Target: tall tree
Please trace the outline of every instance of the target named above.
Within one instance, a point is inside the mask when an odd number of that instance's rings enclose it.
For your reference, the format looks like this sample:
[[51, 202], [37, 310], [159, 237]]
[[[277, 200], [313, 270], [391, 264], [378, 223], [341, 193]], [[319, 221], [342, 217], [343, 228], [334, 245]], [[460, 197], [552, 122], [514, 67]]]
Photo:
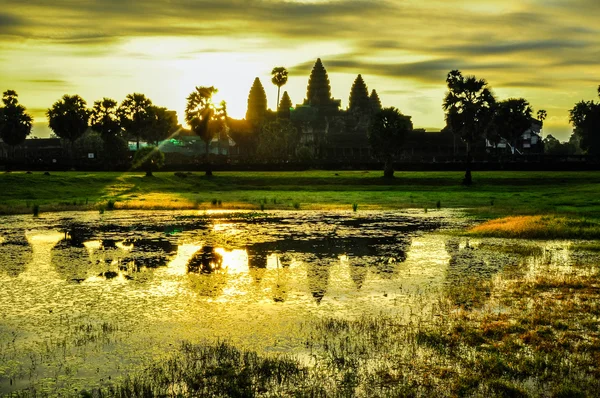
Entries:
[[54, 103], [52, 107], [47, 111], [47, 115], [49, 122], [49, 126], [58, 137], [68, 140], [71, 144], [71, 161], [73, 164], [74, 148], [74, 142], [85, 133], [89, 126], [90, 111], [87, 107], [87, 102], [77, 95], [70, 96], [65, 94], [61, 99]]
[[272, 79], [272, 83], [278, 87], [277, 102], [276, 104], [279, 105], [280, 101], [280, 91], [281, 87], [287, 83], [288, 77], [288, 72], [286, 68], [284, 67], [274, 67], [271, 73]]
[[256, 77], [250, 90], [247, 103], [246, 120], [250, 122], [255, 127], [260, 126], [264, 120], [267, 112], [267, 99], [265, 91], [260, 79]]
[[215, 111], [212, 118], [209, 122], [209, 130], [211, 131], [212, 137], [217, 137], [218, 146], [217, 151], [218, 154], [221, 155], [221, 144], [224, 138], [228, 139], [230, 130], [228, 122], [229, 119], [227, 111], [227, 105], [225, 100], [220, 102], [219, 106], [215, 108]]
[[122, 127], [128, 135], [136, 140], [136, 149], [139, 150], [139, 146], [140, 140], [143, 136], [145, 131], [149, 128], [150, 120], [149, 109], [152, 105], [152, 101], [143, 94], [137, 93], [134, 93], [127, 95], [121, 104], [117, 112]]
[[26, 108], [18, 103], [18, 94], [13, 90], [8, 90], [3, 93], [2, 102], [4, 106], [0, 107], [0, 137], [4, 143], [12, 147], [14, 153], [14, 147], [24, 142], [27, 136], [31, 134], [33, 118], [26, 112]]
[[185, 119], [194, 134], [200, 137], [205, 142], [205, 158], [206, 170], [205, 174], [212, 177], [212, 172], [209, 160], [209, 145], [214, 136], [215, 130], [210, 128], [209, 124], [211, 120], [214, 120], [216, 109], [213, 103], [212, 98], [218, 91], [214, 86], [209, 87], [199, 86], [187, 97], [187, 104], [185, 112]]
[[537, 118], [541, 123], [540, 132], [540, 136], [544, 135], [543, 134], [543, 130], [542, 132], [544, 121], [546, 120], [547, 116], [547, 111], [542, 109], [543, 110], [538, 110], [537, 114]]
[[[589, 154], [595, 155], [600, 154], [600, 102], [597, 103], [593, 101], [584, 101], [582, 100], [576, 104], [570, 111], [570, 121], [575, 129], [574, 133], [578, 137], [581, 148]], [[600, 97], [600, 85], [597, 92]]]
[[382, 105], [379, 97], [375, 89], [373, 89], [369, 98], [370, 99], [371, 107], [373, 113], [376, 113], [382, 110]]
[[91, 113], [90, 120], [91, 128], [95, 131], [101, 134], [102, 137], [105, 141], [119, 134], [121, 130], [121, 126], [118, 114], [117, 115], [118, 105], [115, 100], [108, 98], [102, 98], [104, 99], [95, 101]]
[[142, 137], [147, 141], [153, 143], [157, 146], [159, 142], [167, 139], [179, 129], [177, 115], [176, 111], [170, 110], [164, 107], [150, 106], [148, 109], [149, 124]]
[[547, 111], [545, 110], [538, 110], [537, 115], [537, 119], [541, 121], [543, 125], [543, 123], [547, 117]]
[[284, 91], [281, 101], [278, 106], [278, 115], [283, 118], [288, 119], [290, 118], [290, 109], [291, 109], [293, 105], [287, 91]]
[[373, 116], [368, 133], [369, 142], [373, 152], [384, 160], [384, 178], [393, 178], [394, 174], [393, 163], [396, 157], [400, 154], [406, 137], [413, 129], [413, 125], [410, 116], [405, 116], [397, 109], [393, 107], [388, 107]]
[[494, 120], [493, 118], [494, 128], [498, 134], [508, 140], [511, 144], [513, 154], [514, 154], [520, 138], [525, 131], [531, 127], [532, 122], [531, 118], [532, 110], [528, 101], [522, 98], [511, 98], [506, 100], [498, 102], [495, 107]]
[[370, 114], [371, 108], [371, 104], [367, 87], [360, 73], [355, 80], [352, 86], [349, 99], [349, 108], [350, 112], [355, 113], [363, 113]]
[[453, 133], [462, 138], [467, 147], [465, 176], [463, 181], [464, 185], [470, 185], [472, 181], [471, 170], [471, 151], [476, 142], [481, 139], [490, 127], [493, 117], [493, 111], [495, 99], [485, 79], [478, 79], [474, 76], [463, 76], [459, 70], [452, 70], [447, 76], [448, 91], [444, 99], [443, 108], [446, 113], [445, 117], [447, 125]]

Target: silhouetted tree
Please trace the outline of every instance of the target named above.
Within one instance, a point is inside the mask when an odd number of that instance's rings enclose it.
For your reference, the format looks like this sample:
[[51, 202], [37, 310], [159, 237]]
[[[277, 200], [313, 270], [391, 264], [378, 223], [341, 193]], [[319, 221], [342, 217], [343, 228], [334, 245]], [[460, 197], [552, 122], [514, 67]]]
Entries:
[[178, 121], [176, 111], [169, 110], [164, 107], [150, 106], [148, 109], [149, 124], [142, 137], [147, 141], [154, 143], [157, 147], [159, 142], [169, 138], [179, 129]]
[[370, 100], [372, 113], [376, 113], [382, 110], [382, 105], [379, 97], [376, 91], [376, 90], [373, 89], [369, 98]]
[[153, 172], [161, 168], [164, 164], [164, 155], [157, 147], [153, 146], [146, 146], [136, 151], [136, 153], [133, 162], [133, 169], [141, 169], [146, 172], [146, 176], [149, 177], [153, 176]]
[[287, 91], [284, 91], [284, 92], [278, 107], [278, 116], [284, 118], [289, 119], [290, 117], [290, 109], [291, 109], [293, 105]]
[[118, 109], [118, 105], [115, 100], [108, 98], [102, 98], [104, 99], [95, 101], [91, 113], [90, 120], [91, 128], [95, 131], [101, 134], [101, 135], [104, 140], [117, 135], [121, 132], [121, 127], [119, 117], [117, 113]]
[[575, 132], [571, 134], [571, 135], [568, 142], [569, 146], [569, 154], [579, 155], [583, 154], [583, 151], [581, 147], [581, 140], [580, 136], [576, 133]]
[[0, 107], [0, 137], [4, 143], [12, 147], [14, 153], [14, 147], [23, 143], [28, 135], [30, 135], [33, 121], [32, 117], [26, 112], [26, 108], [18, 103], [18, 94], [12, 90], [8, 90], [3, 93], [2, 101], [4, 106]]
[[498, 134], [506, 139], [511, 143], [512, 149], [512, 153], [514, 154], [519, 139], [526, 130], [531, 127], [531, 120], [532, 110], [527, 100], [520, 98], [511, 98], [506, 100], [498, 102], [495, 107], [494, 117], [493, 121], [494, 127]]
[[143, 94], [138, 93], [134, 93], [126, 96], [126, 97], [121, 104], [117, 112], [122, 127], [130, 137], [135, 138], [136, 142], [136, 149], [139, 149], [140, 140], [149, 126], [150, 120], [149, 113], [149, 109], [152, 105], [152, 101]]
[[224, 100], [220, 102], [219, 107], [215, 108], [215, 111], [212, 118], [209, 122], [209, 129], [212, 137], [217, 137], [218, 141], [218, 154], [221, 155], [221, 143], [223, 138], [228, 139], [229, 137], [229, 128], [228, 121], [229, 119], [227, 111], [227, 105]]
[[47, 111], [47, 115], [49, 122], [49, 126], [58, 137], [70, 141], [71, 145], [71, 160], [73, 163], [74, 147], [74, 142], [85, 133], [88, 128], [88, 124], [90, 116], [90, 111], [87, 107], [86, 101], [77, 95], [70, 96], [65, 94], [61, 99], [54, 103], [52, 107]]
[[372, 149], [375, 154], [383, 159], [385, 163], [384, 168], [384, 178], [392, 178], [394, 174], [393, 163], [394, 159], [401, 151], [406, 135], [412, 131], [413, 125], [410, 116], [405, 116], [397, 108], [392, 107], [386, 108], [373, 116], [368, 133], [369, 142]]
[[363, 113], [370, 114], [371, 108], [371, 104], [367, 87], [360, 73], [355, 80], [352, 86], [350, 95], [349, 100], [349, 108], [350, 112], [357, 113]]
[[546, 120], [547, 116], [547, 111], [545, 110], [538, 110], [537, 115], [537, 119], [541, 121], [542, 123]]
[[[579, 138], [581, 148], [589, 154], [600, 154], [600, 102], [597, 103], [593, 101], [582, 101], [579, 102], [569, 111], [570, 115], [570, 121], [574, 127], [574, 132]], [[600, 97], [600, 85], [598, 93]]]
[[488, 130], [492, 122], [495, 99], [485, 80], [470, 76], [463, 76], [459, 70], [453, 70], [448, 73], [446, 81], [449, 90], [444, 99], [443, 108], [446, 113], [446, 122], [451, 131], [463, 139], [467, 147], [465, 176], [463, 183], [469, 186], [472, 182], [471, 169], [471, 152], [474, 145]]
[[109, 98], [102, 98], [104, 99], [95, 101], [92, 110], [90, 119], [91, 128], [102, 136], [103, 144], [103, 156], [105, 159], [105, 165], [114, 165], [124, 160], [128, 153], [127, 141], [121, 135], [121, 123], [118, 112], [118, 102]]
[[566, 155], [570, 154], [570, 143], [562, 143], [557, 139], [551, 135], [549, 135], [543, 139], [544, 149], [544, 153], [551, 155]]
[[280, 99], [280, 88], [287, 83], [288, 77], [288, 72], [286, 68], [284, 67], [274, 67], [271, 73], [272, 79], [272, 83], [278, 87], [277, 101], [277, 105], [279, 105]]
[[271, 122], [265, 123], [262, 128], [259, 139], [259, 144], [257, 150], [257, 155], [263, 159], [289, 160], [294, 155], [295, 149], [299, 139], [298, 130], [289, 120], [284, 119], [280, 119]]
[[267, 99], [265, 91], [258, 77], [256, 77], [250, 90], [248, 98], [247, 106], [246, 119], [255, 127], [260, 126], [264, 120], [267, 112]]
[[199, 86], [187, 97], [187, 104], [185, 112], [185, 118], [193, 133], [201, 138], [205, 144], [205, 156], [206, 170], [205, 174], [212, 177], [212, 172], [209, 160], [209, 146], [216, 130], [209, 128], [209, 123], [214, 117], [216, 110], [211, 98], [219, 91], [214, 87], [208, 87]]

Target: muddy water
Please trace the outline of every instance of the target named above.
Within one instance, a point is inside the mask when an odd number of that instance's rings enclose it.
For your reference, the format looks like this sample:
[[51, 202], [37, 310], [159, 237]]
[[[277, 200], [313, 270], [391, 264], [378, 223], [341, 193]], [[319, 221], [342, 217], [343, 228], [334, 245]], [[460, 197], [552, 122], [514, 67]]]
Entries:
[[[460, 214], [448, 212], [278, 212], [266, 213], [130, 212], [49, 214], [36, 218], [20, 216], [0, 217], [0, 394], [31, 387], [48, 392], [70, 394], [77, 390], [105, 384], [171, 352], [181, 341], [228, 340], [239, 346], [265, 352], [281, 352], [304, 356], [309, 321], [322, 316], [353, 317], [382, 314], [406, 317], [416, 313], [428, 314], [440, 292], [464, 283], [492, 278], [509, 265], [522, 264], [518, 272], [533, 272], [540, 262], [556, 264], [568, 261], [568, 241], [549, 249], [544, 241], [519, 252], [508, 249], [506, 241], [467, 241], [444, 234], [447, 229], [461, 226]], [[467, 299], [457, 294], [457, 301]]]

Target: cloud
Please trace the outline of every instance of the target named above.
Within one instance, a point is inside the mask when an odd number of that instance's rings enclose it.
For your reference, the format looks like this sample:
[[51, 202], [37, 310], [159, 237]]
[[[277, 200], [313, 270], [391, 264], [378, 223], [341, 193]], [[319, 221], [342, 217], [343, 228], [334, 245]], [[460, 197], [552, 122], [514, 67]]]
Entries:
[[534, 88], [539, 89], [554, 88], [559, 85], [555, 82], [538, 80], [540, 81], [512, 81], [496, 84], [496, 86], [502, 88], [506, 87], [511, 88]]
[[[277, 61], [290, 66], [290, 74], [308, 76], [317, 57], [321, 57], [333, 81], [341, 74], [362, 74], [374, 76], [390, 98], [399, 98], [405, 95], [393, 85], [400, 81], [411, 83], [400, 88], [443, 89], [447, 71], [454, 69], [485, 78], [501, 93], [537, 97], [541, 107], [561, 106], [568, 110], [570, 98], [588, 88], [592, 81], [600, 82], [600, 2], [596, 0], [435, 0], [422, 1], [392, 0], [92, 0], [2, 0], [0, 12], [0, 66], [8, 81], [16, 81], [28, 73], [43, 77], [49, 70], [18, 64], [18, 57], [28, 53], [54, 61], [52, 75], [70, 79], [83, 88], [91, 79], [78, 69], [71, 77], [67, 69], [56, 72], [64, 59], [65, 65], [74, 65], [91, 57], [108, 66], [105, 79], [130, 84], [149, 70], [151, 61], [165, 58], [165, 51], [155, 51], [150, 43], [155, 39], [164, 43], [172, 39], [175, 45], [167, 51], [169, 58], [184, 66], [201, 58], [206, 52], [239, 53], [240, 67], [246, 62], [257, 64], [263, 59], [274, 59], [274, 53], [294, 54], [293, 59]], [[35, 90], [49, 90], [55, 82], [31, 82]], [[132, 72], [126, 68], [133, 63], [144, 66]], [[442, 120], [438, 106], [431, 113]], [[130, 73], [127, 81], [118, 77], [125, 72]], [[147, 79], [150, 89], [157, 82]]]
[[28, 80], [24, 80], [25, 82], [30, 83], [38, 84], [59, 85], [68, 85], [67, 81], [60, 79], [30, 79]]
[[148, 0], [141, 2], [119, 1], [82, 1], [76, 2], [61, 0], [50, 2], [43, 0], [28, 1], [25, 6], [20, 0], [7, 0], [6, 8], [23, 13], [17, 24], [21, 28], [20, 35], [24, 38], [40, 38], [45, 36], [49, 39], [84, 44], [90, 39], [97, 41], [109, 41], [131, 36], [202, 36], [227, 35], [241, 37], [250, 34], [275, 34], [292, 39], [323, 37], [324, 31], [337, 38], [345, 32], [360, 30], [361, 25], [369, 25], [368, 19], [396, 9], [387, 1], [346, 0], [311, 2], [260, 0], [222, 0], [217, 2], [210, 0], [174, 0], [170, 1]]
[[550, 39], [546, 40], [530, 40], [506, 42], [484, 43], [486, 44], [474, 43], [466, 45], [444, 47], [444, 50], [451, 53], [474, 56], [489, 55], [502, 55], [526, 52], [553, 51], [578, 49], [577, 50], [593, 48], [594, 44], [589, 42], [561, 39]]
[[1, 32], [7, 29], [13, 28], [13, 27], [21, 25], [22, 21], [21, 19], [12, 14], [9, 14], [0, 12], [0, 32]]
[[[387, 63], [366, 61], [362, 60], [355, 54], [345, 54], [328, 59], [323, 59], [324, 65], [329, 73], [352, 73], [370, 75], [398, 79], [411, 79], [422, 83], [438, 85], [445, 84], [445, 79], [448, 72], [454, 69], [466, 70], [509, 69], [520, 68], [521, 65], [514, 63], [483, 63], [471, 62], [464, 59], [454, 58], [443, 58], [427, 60], [415, 62], [397, 62]], [[297, 74], [306, 74], [310, 69], [315, 61], [308, 61], [289, 68], [290, 73]]]

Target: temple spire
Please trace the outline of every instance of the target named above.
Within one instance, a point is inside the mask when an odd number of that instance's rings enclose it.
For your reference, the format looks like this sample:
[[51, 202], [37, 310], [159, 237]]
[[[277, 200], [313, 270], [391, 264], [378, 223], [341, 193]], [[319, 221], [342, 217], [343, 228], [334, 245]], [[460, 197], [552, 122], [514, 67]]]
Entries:
[[371, 94], [369, 98], [371, 104], [371, 108], [374, 114], [382, 110], [382, 105], [379, 97], [376, 91], [377, 90], [372, 90]]
[[327, 72], [322, 63], [320, 58], [318, 58], [312, 70], [309, 80], [307, 90], [307, 97], [305, 103], [316, 106], [325, 105], [329, 104], [332, 100], [330, 83]]
[[263, 86], [258, 77], [256, 77], [250, 90], [248, 98], [248, 105], [246, 115], [246, 120], [257, 126], [259, 124], [263, 121], [267, 111], [267, 99], [265, 91]]
[[284, 91], [280, 102], [278, 108], [278, 113], [280, 117], [285, 118], [289, 118], [290, 116], [290, 108], [292, 108], [292, 102], [289, 96], [287, 91]]
[[371, 107], [368, 90], [366, 85], [360, 73], [355, 80], [352, 86], [350, 95], [349, 100], [349, 111], [354, 112], [370, 113]]

